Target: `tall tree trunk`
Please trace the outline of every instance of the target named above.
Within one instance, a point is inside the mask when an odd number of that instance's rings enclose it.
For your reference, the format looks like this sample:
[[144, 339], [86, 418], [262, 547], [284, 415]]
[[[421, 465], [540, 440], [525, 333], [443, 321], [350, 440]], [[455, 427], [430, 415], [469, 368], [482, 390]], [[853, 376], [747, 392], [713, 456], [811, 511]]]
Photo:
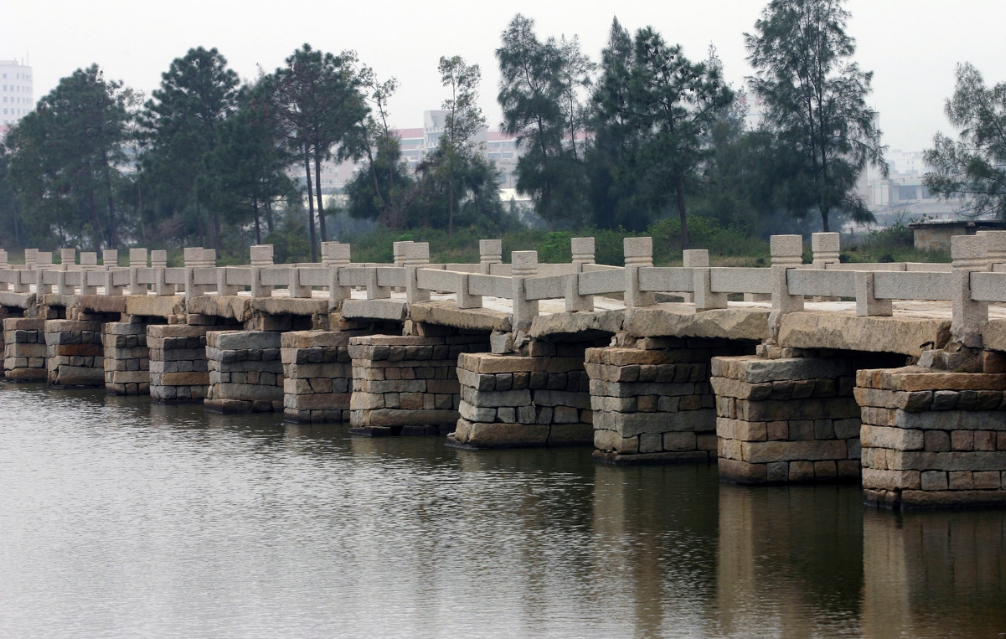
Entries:
[[449, 214], [448, 235], [452, 237], [453, 231], [454, 203], [454, 186], [453, 169], [452, 171], [452, 175], [449, 181]]
[[256, 245], [262, 245], [261, 232], [260, 218], [259, 211], [259, 204], [257, 198], [253, 198], [253, 206], [255, 223]]
[[117, 223], [111, 177], [111, 172], [108, 159], [107, 151], [103, 148], [102, 153], [102, 158], [105, 186], [107, 193], [108, 223], [108, 232], [107, 236], [108, 242], [108, 246], [113, 249], [118, 249]]
[[273, 212], [272, 208], [271, 199], [266, 201], [266, 211], [265, 216], [267, 229], [269, 234], [274, 233], [274, 223]]
[[681, 236], [682, 250], [689, 249], [689, 244], [687, 221], [687, 217], [684, 188], [684, 181], [682, 175], [677, 175], [675, 183], [677, 206], [681, 228]]
[[309, 211], [308, 212], [308, 220], [312, 262], [317, 262], [318, 251], [317, 246], [314, 218], [314, 205], [312, 185], [312, 175], [310, 163], [310, 154], [306, 144], [304, 147], [304, 157], [307, 183]]
[[321, 179], [321, 156], [320, 152], [316, 147], [315, 152], [315, 171], [317, 206], [321, 235], [321, 241], [328, 242], [328, 237], [324, 212], [324, 208]]

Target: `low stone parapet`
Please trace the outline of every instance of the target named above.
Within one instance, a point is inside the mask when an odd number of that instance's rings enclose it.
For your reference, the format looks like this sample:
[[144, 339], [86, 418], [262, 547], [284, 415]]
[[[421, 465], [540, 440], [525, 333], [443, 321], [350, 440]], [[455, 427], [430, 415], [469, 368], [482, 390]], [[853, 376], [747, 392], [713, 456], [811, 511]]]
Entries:
[[709, 382], [711, 357], [740, 349], [721, 340], [694, 340], [663, 338], [637, 341], [636, 347], [589, 348], [585, 353], [586, 370], [590, 378], [590, 397], [593, 418], [595, 458], [611, 463], [656, 463], [697, 461], [704, 462], [715, 459], [717, 448], [715, 398]]
[[265, 331], [209, 331], [206, 335], [206, 351], [209, 373], [209, 387], [204, 405], [207, 411], [225, 413], [282, 411], [283, 407], [283, 387], [284, 383], [283, 366], [280, 357], [281, 340], [279, 332]]
[[899, 508], [919, 508], [997, 505], [1006, 505], [1006, 374], [958, 373], [911, 367], [898, 369], [858, 371], [855, 396], [862, 409], [863, 487], [866, 500], [877, 505]]
[[150, 384], [149, 361], [149, 351], [147, 345], [146, 324], [137, 317], [134, 321], [105, 323], [103, 335], [105, 388], [108, 393], [114, 395], [148, 395]]
[[206, 397], [209, 385], [208, 361], [206, 351], [206, 334], [210, 326], [177, 324], [173, 325], [147, 325], [146, 338], [149, 356], [149, 374], [150, 394], [154, 402], [163, 403], [202, 402]]
[[98, 320], [73, 320], [58, 319], [45, 321], [46, 363], [48, 385], [56, 387], [101, 387], [105, 384], [104, 361], [104, 349], [102, 343], [102, 323]]
[[386, 336], [352, 337], [347, 348], [352, 361], [353, 381], [350, 418], [354, 433], [371, 435], [394, 434], [447, 434], [453, 431], [458, 423], [461, 398], [458, 377], [459, 358], [471, 353], [489, 349], [488, 336], [462, 334], [436, 337]]
[[349, 422], [353, 377], [352, 364], [348, 349], [351, 333], [327, 331], [298, 331], [281, 334], [281, 358], [284, 374], [284, 416], [286, 421], [292, 423]]
[[45, 337], [45, 320], [40, 318], [7, 318], [3, 320], [4, 334], [4, 374], [7, 381], [22, 382], [45, 382], [47, 378], [46, 358], [47, 352]]
[[860, 478], [860, 411], [853, 395], [854, 380], [850, 363], [841, 359], [813, 358], [766, 359], [758, 356], [713, 358], [711, 383], [716, 395], [716, 431], [719, 442], [719, 471], [721, 478], [741, 483], [785, 483], [851, 481]]
[[458, 361], [458, 376], [461, 387], [460, 417], [452, 441], [458, 445], [476, 448], [496, 448], [538, 446], [584, 445], [593, 442], [593, 412], [590, 407], [589, 380], [583, 364], [583, 346], [559, 344], [546, 346], [556, 350], [533, 356], [501, 355], [486, 353], [462, 354]]

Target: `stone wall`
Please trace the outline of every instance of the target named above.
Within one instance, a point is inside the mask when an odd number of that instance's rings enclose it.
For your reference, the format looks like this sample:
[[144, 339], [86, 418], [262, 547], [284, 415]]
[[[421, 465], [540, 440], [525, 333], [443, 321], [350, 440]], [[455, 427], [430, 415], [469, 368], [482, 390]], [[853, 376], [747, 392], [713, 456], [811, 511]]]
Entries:
[[8, 318], [3, 320], [4, 334], [4, 374], [7, 381], [24, 382], [44, 382], [47, 378], [45, 333], [44, 335], [45, 320], [32, 318]]
[[999, 504], [1006, 504], [1006, 403], [1004, 399], [1005, 374], [959, 373], [912, 367], [891, 370], [861, 370], [857, 375], [856, 399], [862, 407], [863, 489], [868, 502], [890, 507], [915, 508]]
[[104, 324], [103, 342], [104, 350], [104, 374], [106, 391], [112, 395], [146, 395], [150, 394], [149, 352], [146, 333], [147, 325], [140, 317], [135, 316], [124, 322], [111, 322]]
[[464, 354], [458, 359], [458, 374], [461, 392], [460, 415], [452, 441], [456, 445], [477, 448], [496, 448], [534, 446], [585, 445], [593, 441], [593, 413], [590, 407], [589, 379], [584, 368], [584, 345], [538, 342], [530, 349], [533, 355], [525, 356], [484, 353]]
[[61, 387], [102, 387], [105, 383], [104, 361], [102, 339], [102, 324], [100, 319], [91, 319], [82, 313], [77, 316], [87, 318], [74, 320], [60, 319], [45, 321], [45, 329], [47, 381], [50, 386]]
[[283, 333], [281, 340], [281, 357], [284, 375], [284, 411], [285, 421], [293, 423], [350, 422], [350, 401], [353, 384], [353, 372], [348, 347], [350, 338], [354, 333], [330, 331], [299, 331]]
[[458, 422], [461, 399], [458, 378], [459, 357], [489, 349], [488, 336], [481, 334], [462, 334], [439, 337], [386, 336], [352, 337], [348, 349], [352, 361], [353, 383], [350, 418], [354, 433], [371, 435], [394, 434], [449, 434]]
[[853, 395], [854, 382], [851, 364], [845, 359], [803, 358], [765, 359], [757, 356], [713, 358], [711, 383], [716, 395], [716, 430], [719, 441], [719, 469], [721, 478], [742, 483], [820, 482], [857, 479], [860, 475], [860, 411]]
[[717, 448], [715, 398], [709, 382], [711, 357], [743, 353], [744, 345], [720, 340], [672, 338], [648, 338], [638, 340], [633, 347], [613, 347], [588, 349], [585, 354], [586, 370], [590, 378], [590, 398], [593, 417], [595, 456], [600, 460], [612, 463], [645, 463], [707, 461], [715, 458]]
[[150, 394], [155, 403], [180, 403], [202, 401], [206, 398], [209, 385], [208, 361], [206, 351], [206, 336], [209, 326], [177, 324], [173, 325], [147, 325], [146, 338], [149, 356], [149, 374]]
[[284, 382], [283, 365], [280, 357], [281, 333], [272, 331], [209, 331], [206, 335], [206, 351], [209, 373], [209, 388], [204, 405], [207, 411], [223, 413], [283, 411]]

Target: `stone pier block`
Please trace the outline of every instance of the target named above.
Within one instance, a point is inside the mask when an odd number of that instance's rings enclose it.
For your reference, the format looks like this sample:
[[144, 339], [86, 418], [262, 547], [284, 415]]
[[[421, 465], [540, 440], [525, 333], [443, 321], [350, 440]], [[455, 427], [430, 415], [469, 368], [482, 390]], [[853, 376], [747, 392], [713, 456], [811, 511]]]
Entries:
[[4, 374], [7, 381], [24, 382], [45, 382], [47, 378], [46, 358], [47, 354], [44, 329], [45, 319], [8, 318], [3, 320], [4, 334]]
[[50, 386], [59, 387], [103, 387], [105, 383], [104, 364], [104, 349], [102, 343], [102, 322], [95, 320], [57, 320], [46, 320], [44, 327], [46, 350], [46, 359], [47, 381]]
[[1006, 505], [1006, 378], [1006, 374], [960, 373], [913, 367], [895, 369], [858, 371], [855, 395], [862, 409], [862, 440], [863, 490], [867, 502], [883, 506], [902, 509]]
[[209, 386], [208, 360], [206, 353], [206, 335], [209, 325], [147, 325], [146, 338], [149, 356], [149, 373], [150, 395], [156, 403], [178, 403], [201, 402], [206, 398]]
[[476, 448], [494, 448], [540, 446], [586, 445], [593, 441], [593, 412], [590, 401], [590, 381], [584, 366], [584, 351], [590, 345], [537, 342], [532, 347], [533, 356], [502, 355], [487, 353], [465, 354], [458, 359], [458, 377], [461, 387], [460, 418], [451, 441], [457, 445]]
[[713, 358], [711, 384], [716, 396], [716, 433], [718, 438], [720, 478], [741, 483], [787, 483], [852, 481], [860, 478], [860, 411], [853, 394], [853, 372], [850, 362], [840, 359], [810, 358], [765, 359], [757, 356]]
[[284, 411], [285, 421], [293, 423], [348, 422], [353, 381], [351, 358], [348, 349], [351, 332], [316, 331], [283, 332], [281, 339], [281, 358], [284, 374]]
[[137, 321], [127, 322], [114, 322], [105, 324], [103, 333], [105, 389], [110, 395], [148, 395], [150, 386], [149, 363], [149, 351], [147, 345], [147, 325], [136, 317]]
[[208, 361], [209, 385], [204, 405], [207, 411], [225, 413], [282, 411], [284, 382], [283, 365], [280, 358], [281, 333], [273, 331], [208, 331], [206, 335], [206, 356]]
[[640, 340], [634, 348], [614, 347], [586, 349], [585, 367], [590, 379], [590, 399], [593, 418], [595, 457], [610, 464], [640, 463], [707, 462], [715, 458], [717, 448], [715, 398], [709, 382], [711, 357], [742, 353], [745, 346], [725, 341], [676, 338], [663, 338], [652, 340]]
[[348, 349], [352, 362], [353, 384], [350, 405], [350, 421], [356, 434], [374, 435], [395, 434], [447, 434], [454, 431], [460, 416], [459, 411], [462, 404], [462, 387], [459, 383], [459, 360], [464, 356], [489, 350], [489, 334], [461, 334], [425, 337], [405, 336], [375, 336], [350, 338]]

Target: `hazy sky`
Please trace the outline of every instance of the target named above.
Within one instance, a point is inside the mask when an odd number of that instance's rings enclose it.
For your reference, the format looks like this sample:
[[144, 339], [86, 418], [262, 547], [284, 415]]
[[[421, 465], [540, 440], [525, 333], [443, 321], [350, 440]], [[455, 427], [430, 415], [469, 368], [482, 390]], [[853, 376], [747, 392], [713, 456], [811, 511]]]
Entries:
[[[652, 24], [669, 42], [682, 44], [689, 58], [703, 59], [710, 44], [717, 46], [728, 79], [738, 89], [752, 70], [747, 65], [742, 33], [750, 30], [766, 3], [761, 0], [626, 0], [603, 2], [598, 0], [476, 3], [453, 0], [289, 1], [177, 0], [155, 2], [139, 0], [0, 0], [0, 59], [30, 57], [37, 100], [73, 71], [97, 61], [111, 77], [150, 94], [171, 62], [193, 46], [217, 47], [244, 79], [256, 76], [258, 66], [272, 72], [301, 43], [334, 52], [351, 48], [382, 77], [396, 76], [402, 85], [391, 104], [393, 124], [400, 127], [422, 126], [422, 110], [438, 107], [445, 96], [436, 69], [440, 55], [460, 55], [483, 68], [481, 104], [492, 126], [501, 118], [495, 101], [498, 79], [494, 51], [509, 20], [518, 12], [535, 19], [539, 37], [579, 34], [585, 52], [598, 60], [614, 16], [629, 30]], [[875, 71], [871, 103], [880, 111], [884, 142], [893, 149], [919, 150], [928, 145], [936, 130], [951, 131], [942, 113], [944, 99], [953, 92], [955, 64], [966, 60], [978, 66], [989, 84], [1006, 81], [1006, 1], [994, 0], [849, 0], [847, 6], [853, 15], [847, 30], [859, 43], [856, 58], [864, 69]]]

